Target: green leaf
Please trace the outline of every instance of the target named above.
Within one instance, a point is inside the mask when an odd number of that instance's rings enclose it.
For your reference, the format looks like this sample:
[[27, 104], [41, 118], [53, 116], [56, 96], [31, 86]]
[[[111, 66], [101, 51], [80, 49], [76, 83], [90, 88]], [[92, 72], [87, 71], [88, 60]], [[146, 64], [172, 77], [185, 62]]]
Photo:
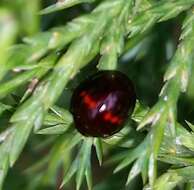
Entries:
[[71, 113], [69, 111], [57, 106], [54, 106], [49, 109], [64, 121], [67, 123], [71, 123], [73, 120]]
[[86, 178], [88, 189], [88, 190], [92, 190], [92, 174], [91, 169], [92, 171], [91, 164], [90, 162], [89, 165], [85, 172]]
[[18, 27], [15, 19], [13, 14], [8, 10], [4, 8], [0, 7], [0, 55], [1, 59], [0, 68], [0, 80], [3, 78], [6, 73], [7, 69], [7, 64], [5, 64], [8, 58], [6, 52], [10, 45], [12, 45], [14, 42], [18, 31]]
[[59, 124], [55, 126], [42, 129], [36, 132], [36, 134], [49, 135], [57, 135], [65, 133], [68, 129], [69, 125]]
[[[20, 18], [20, 22], [22, 28], [25, 32], [28, 35], [32, 35], [40, 30], [40, 18], [38, 14], [36, 13], [39, 11], [40, 5], [40, 1], [38, 0], [34, 0], [29, 2], [23, 1], [19, 1], [20, 4], [19, 5], [21, 8], [21, 10], [19, 10], [21, 15]], [[26, 27], [27, 26], [29, 27]]]
[[25, 145], [28, 138], [30, 134], [32, 127], [31, 123], [27, 121], [25, 122], [20, 122], [14, 125], [13, 135], [11, 140], [11, 144], [12, 144], [10, 148], [9, 157], [10, 166], [14, 166], [13, 165], [18, 158]]
[[150, 150], [149, 166], [149, 174], [148, 172], [149, 179], [149, 183], [151, 187], [151, 189], [154, 185], [155, 180], [157, 175], [157, 159], [160, 147], [164, 136], [164, 132], [166, 119], [166, 112], [165, 110], [162, 116], [158, 122], [155, 125], [152, 130], [150, 137], [150, 141], [151, 145]]
[[185, 92], [186, 91], [190, 75], [191, 66], [193, 62], [193, 47], [192, 45], [194, 41], [193, 35], [194, 31], [193, 29], [194, 23], [194, 18], [193, 14], [189, 14], [189, 15], [185, 20], [183, 26], [183, 31], [181, 37], [182, 42], [181, 43], [179, 48], [178, 48], [176, 53], [173, 59], [171, 64], [165, 74], [164, 79], [165, 80], [169, 80], [175, 76], [175, 75], [180, 76], [178, 81], [179, 81], [180, 88], [182, 92]]
[[100, 166], [102, 165], [102, 161], [103, 151], [102, 143], [101, 139], [97, 138], [95, 138], [94, 141], [94, 145], [96, 150], [97, 156]]
[[65, 110], [62, 108], [55, 106], [54, 106], [49, 109], [53, 112], [47, 114], [45, 118], [44, 124], [46, 125], [50, 125], [51, 127], [46, 128], [36, 131], [37, 134], [43, 134], [47, 135], [58, 134], [62, 134], [67, 131], [73, 122], [73, 120], [72, 116], [69, 111]]
[[57, 50], [63, 49], [66, 45], [75, 39], [80, 37], [85, 34], [85, 33], [91, 25], [95, 24], [96, 20], [95, 19], [97, 15], [98, 17], [97, 13], [92, 13], [94, 14], [84, 15], [74, 19], [66, 24], [65, 26], [61, 26], [52, 28], [50, 31], [46, 32], [42, 32], [35, 35], [31, 37], [26, 37], [23, 39], [25, 43], [33, 47], [31, 48], [35, 50], [29, 57], [28, 55], [28, 61], [31, 62], [36, 60], [42, 56], [44, 54], [50, 50], [56, 49]]
[[184, 181], [189, 180], [189, 181], [193, 181], [194, 179], [194, 166], [186, 166], [188, 167], [179, 168], [181, 169], [176, 169], [174, 170], [178, 175], [182, 177]]
[[[69, 163], [65, 163], [67, 168], [68, 166], [69, 168], [72, 150], [76, 145], [80, 143], [81, 139], [81, 135], [77, 134], [73, 133], [75, 132], [70, 132], [59, 136], [56, 140], [54, 145], [48, 155], [48, 161], [49, 165], [45, 171], [44, 170], [44, 175], [42, 180], [44, 184], [51, 184], [55, 183], [55, 180], [57, 176], [58, 169], [67, 159]], [[67, 176], [69, 171], [70, 172], [72, 171], [68, 170], [66, 174], [65, 173], [64, 181]]]
[[192, 151], [194, 151], [194, 141], [193, 143], [194, 134], [192, 133], [181, 133], [177, 135], [176, 140], [177, 144], [181, 145], [186, 147]]
[[[70, 157], [72, 150], [80, 141], [81, 140], [78, 135], [76, 135], [73, 133], [67, 133], [59, 136], [58, 137], [54, 143], [54, 145], [48, 155], [48, 166], [44, 172], [44, 174], [42, 178], [42, 183], [47, 184], [53, 184], [56, 182], [55, 180], [58, 174], [58, 170], [61, 166], [68, 158], [69, 161], [71, 157]], [[68, 168], [69, 164], [69, 163], [66, 163]]]
[[41, 127], [44, 120], [44, 111], [42, 107], [40, 107], [39, 111], [39, 115], [37, 115], [34, 121], [34, 132], [39, 131], [39, 130]]
[[71, 166], [67, 171], [63, 180], [61, 187], [67, 183], [72, 177], [76, 172], [76, 189], [79, 190], [82, 183], [84, 175], [86, 176], [88, 186], [90, 189], [92, 184], [91, 171], [90, 159], [91, 155], [91, 148], [93, 143], [93, 139], [91, 138], [85, 138], [82, 143], [81, 148], [76, 158], [71, 165]]
[[152, 107], [150, 111], [146, 113], [146, 114], [142, 120], [141, 121], [139, 125], [137, 130], [139, 130], [146, 126], [146, 125], [151, 124], [152, 124], [152, 125], [158, 121], [163, 113], [164, 109], [164, 103], [163, 101], [159, 101], [154, 107]]
[[177, 155], [165, 155], [167, 154], [163, 155], [161, 153], [161, 156], [160, 154], [158, 158], [160, 161], [164, 161], [163, 162], [175, 165], [186, 166], [192, 165], [194, 164], [194, 160], [191, 156], [191, 158], [187, 157], [189, 158], [185, 157], [181, 157]]
[[[0, 165], [0, 190], [3, 190], [3, 183], [8, 171], [9, 165], [8, 155], [7, 154], [2, 157], [4, 158], [0, 157], [1, 160]], [[1, 149], [0, 152], [2, 155]]]
[[147, 137], [139, 146], [134, 149], [130, 151], [129, 152], [126, 156], [125, 154], [125, 159], [115, 168], [114, 173], [115, 173], [121, 170], [126, 167], [130, 164], [137, 158], [141, 155], [145, 153], [148, 141]]
[[192, 0], [181, 0], [171, 1], [167, 3], [166, 0], [163, 0], [159, 2], [154, 2], [148, 9], [140, 12], [130, 19], [128, 23], [128, 33], [130, 33], [130, 37], [131, 37], [137, 34], [144, 33], [145, 31], [150, 29], [156, 22], [160, 22], [174, 17], [181, 13], [182, 11], [186, 10], [194, 4], [194, 1]]
[[91, 3], [95, 1], [96, 0], [61, 0], [57, 2], [57, 3], [46, 8], [41, 11], [40, 10], [40, 14], [46, 14], [61, 10], [68, 8], [81, 3]]
[[62, 124], [63, 125], [67, 127], [71, 125], [73, 121], [73, 118], [70, 112], [69, 111], [57, 106], [52, 106], [54, 107], [51, 107], [49, 112], [46, 114], [44, 122], [44, 125], [49, 126], [53, 126]]
[[10, 127], [11, 128], [8, 128], [2, 132], [0, 134], [0, 144], [8, 138], [13, 131], [14, 129]]
[[12, 106], [7, 105], [0, 102], [0, 116], [4, 111], [9, 110], [13, 109], [12, 108]]
[[[45, 47], [40, 46], [31, 46], [23, 44], [19, 44], [14, 46], [13, 46], [7, 50], [8, 57], [7, 64], [7, 71], [11, 69], [15, 70], [13, 71], [29, 70], [34, 69], [38, 67], [37, 64], [38, 61], [45, 56], [46, 51], [47, 51]], [[52, 54], [51, 55], [54, 57]], [[50, 55], [49, 57], [51, 57]]]
[[186, 122], [192, 131], [194, 132], [194, 125], [191, 123], [187, 121]]
[[135, 178], [141, 171], [141, 169], [145, 163], [144, 162], [144, 157], [140, 157], [133, 165], [129, 173], [126, 184], [127, 186], [131, 181], [131, 180]]
[[47, 126], [55, 126], [55, 125], [68, 123], [69, 122], [65, 122], [63, 118], [61, 118], [57, 115], [51, 112], [50, 114], [50, 112], [46, 114], [44, 121], [44, 125]]
[[149, 154], [148, 153], [150, 152], [147, 152], [144, 158], [144, 163], [142, 165], [141, 172], [143, 183], [144, 184], [146, 184], [148, 177], [148, 170], [149, 158]]
[[138, 123], [140, 123], [144, 116], [148, 113], [149, 109], [149, 108], [143, 105], [138, 101], [137, 100], [135, 107], [135, 108], [131, 117], [132, 117], [132, 119]]
[[40, 104], [40, 100], [38, 99], [35, 98], [37, 97], [33, 97], [27, 101], [18, 108], [16, 112], [12, 115], [11, 120], [12, 123], [16, 122], [27, 121], [32, 122], [32, 126], [33, 125], [36, 118], [36, 116], [38, 116], [40, 112], [41, 111], [43, 110]]
[[79, 162], [81, 165], [79, 167], [77, 171], [76, 178], [76, 190], [79, 190], [81, 186], [85, 172], [86, 172], [88, 167], [89, 167], [91, 156], [91, 149], [93, 141], [93, 139], [92, 138], [88, 138], [83, 141], [83, 144], [80, 150], [79, 155]]
[[109, 138], [102, 139], [103, 141], [104, 142], [110, 145], [114, 148], [114, 146], [116, 146], [126, 148], [132, 148], [139, 144], [144, 138], [146, 136], [142, 133], [137, 132], [134, 126], [129, 122], [126, 123], [122, 130], [118, 133], [114, 135]]
[[117, 61], [118, 57], [121, 53], [124, 46], [123, 37], [123, 32], [121, 28], [119, 26], [118, 28], [119, 22], [117, 21], [115, 21], [109, 29], [109, 30], [106, 35], [103, 39], [100, 52], [102, 56], [99, 61], [98, 68], [102, 70], [111, 70], [116, 69], [117, 65]]
[[12, 135], [13, 134], [9, 134], [6, 139], [1, 145], [0, 143], [0, 162], [1, 160], [0, 165], [0, 190], [3, 190], [3, 183], [8, 171], [9, 167], [9, 152], [11, 144], [10, 141], [11, 143], [10, 139]]
[[36, 70], [31, 70], [33, 71], [22, 73], [21, 75], [17, 76], [11, 80], [2, 84], [0, 84], [0, 98], [4, 98], [4, 97], [12, 92], [19, 86], [23, 84], [28, 82], [29, 80], [30, 79], [34, 77], [36, 72]]
[[178, 182], [179, 184], [181, 180], [182, 182], [182, 177], [181, 177], [176, 173], [172, 171], [171, 173], [171, 171], [169, 172], [164, 174], [157, 179], [154, 187], [157, 190], [171, 190], [175, 188], [178, 184]]
[[78, 163], [79, 165], [78, 160], [77, 158], [76, 161], [75, 159], [73, 163], [72, 163], [70, 168], [66, 173], [62, 183], [60, 187], [62, 188], [73, 176], [76, 172], [78, 167]]

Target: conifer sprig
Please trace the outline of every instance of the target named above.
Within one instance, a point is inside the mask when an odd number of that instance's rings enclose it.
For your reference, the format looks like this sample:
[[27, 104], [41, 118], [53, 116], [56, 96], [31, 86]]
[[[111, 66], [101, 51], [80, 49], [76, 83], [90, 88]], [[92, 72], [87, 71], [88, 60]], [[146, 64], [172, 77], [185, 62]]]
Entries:
[[[176, 114], [177, 114], [176, 108], [178, 99], [181, 92], [185, 92], [188, 84], [190, 73], [191, 67], [193, 63], [193, 46], [192, 48], [194, 31], [193, 30], [193, 12], [185, 19], [183, 26], [183, 32], [180, 38], [181, 42], [176, 53], [175, 54], [167, 71], [164, 78], [165, 84], [160, 94], [159, 100], [155, 106], [149, 111], [141, 121], [137, 129], [141, 129], [147, 125], [151, 123], [152, 128], [147, 137], [145, 141], [147, 142], [147, 151], [143, 150], [139, 152], [140, 156], [135, 156], [138, 158], [134, 165], [134, 167], [137, 171], [134, 175], [133, 166], [129, 175], [128, 182], [131, 180], [131, 174], [134, 178], [142, 169], [141, 167], [145, 167], [146, 164], [139, 160], [141, 154], [144, 158], [144, 162], [146, 162], [145, 154], [149, 154], [149, 159], [147, 165], [147, 174], [149, 177], [150, 187], [153, 189], [155, 185], [155, 181], [157, 174], [157, 166], [158, 154], [160, 150], [160, 146], [163, 140], [165, 131], [167, 129], [172, 139], [175, 139], [177, 134], [176, 124], [177, 122]], [[115, 171], [118, 171], [124, 167], [132, 162], [134, 159], [129, 153], [128, 157], [117, 167]], [[142, 173], [143, 179], [144, 177], [144, 173]], [[173, 141], [168, 144], [173, 144]], [[137, 154], [132, 153], [133, 156]], [[138, 148], [134, 150], [135, 152]], [[128, 159], [132, 157], [133, 159]], [[136, 168], [140, 167], [139, 169]]]

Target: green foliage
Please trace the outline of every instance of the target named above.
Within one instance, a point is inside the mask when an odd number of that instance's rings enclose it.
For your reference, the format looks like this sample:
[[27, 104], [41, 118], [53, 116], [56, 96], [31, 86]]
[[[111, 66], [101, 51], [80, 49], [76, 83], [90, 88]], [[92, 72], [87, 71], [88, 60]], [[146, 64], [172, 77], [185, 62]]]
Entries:
[[[91, 190], [96, 182], [96, 166], [93, 167], [93, 147], [95, 148], [96, 156], [100, 166], [107, 168], [115, 168], [110, 180], [106, 179], [102, 180], [107, 190], [113, 181], [112, 176], [117, 175], [117, 172], [122, 172], [122, 176], [127, 176], [126, 187], [132, 189], [138, 189], [133, 184], [140, 174], [142, 179], [142, 189], [162, 190], [193, 188], [194, 173], [194, 125], [189, 120], [193, 117], [187, 117], [188, 112], [193, 115], [192, 97], [188, 104], [188, 110], [184, 111], [181, 103], [189, 97], [183, 97], [182, 93], [188, 94], [188, 86], [194, 78], [193, 74], [194, 46], [194, 21], [193, 0], [173, 0], [169, 1], [143, 0], [60, 0], [46, 8], [44, 3], [38, 0], [31, 1], [17, 0], [1, 0], [0, 5], [0, 140], [0, 189], [14, 189], [5, 182], [14, 180], [9, 177], [10, 170], [17, 171], [27, 167], [24, 172], [25, 179], [24, 185], [15, 189], [48, 189], [67, 188], [72, 189], [71, 180], [75, 175], [76, 190], [81, 189], [84, 179], [86, 179], [87, 187]], [[69, 98], [75, 85], [92, 73], [97, 69], [119, 69], [132, 77], [137, 87], [138, 95], [135, 111], [121, 132], [107, 139], [84, 137], [75, 130], [72, 116], [69, 110]], [[153, 95], [146, 99], [144, 95], [150, 90], [152, 76], [145, 76], [138, 67], [143, 68], [143, 73], [152, 70], [154, 79], [160, 81], [157, 87], [151, 86], [155, 95], [160, 91], [157, 101], [152, 101]], [[166, 48], [167, 53], [163, 54], [160, 47], [154, 46], [157, 40], [157, 33]], [[174, 40], [178, 44], [171, 58], [163, 59], [159, 55], [165, 56], [170, 52], [169, 47], [175, 46]], [[165, 31], [168, 24], [176, 23], [174, 36]], [[22, 159], [30, 158], [30, 167], [24, 163], [24, 168], [19, 165]], [[73, 10], [78, 11], [80, 16], [75, 16]], [[98, 185], [94, 189], [104, 189]], [[42, 155], [38, 160], [35, 155]], [[154, 68], [156, 60], [160, 60]], [[189, 87], [190, 91], [194, 91], [193, 87]], [[180, 37], [177, 42], [177, 32]], [[118, 184], [122, 181], [118, 177]], [[166, 67], [165, 62], [170, 62]], [[183, 31], [179, 31], [180, 25]], [[159, 76], [163, 76], [163, 82]], [[95, 63], [97, 67], [92, 68]]]

